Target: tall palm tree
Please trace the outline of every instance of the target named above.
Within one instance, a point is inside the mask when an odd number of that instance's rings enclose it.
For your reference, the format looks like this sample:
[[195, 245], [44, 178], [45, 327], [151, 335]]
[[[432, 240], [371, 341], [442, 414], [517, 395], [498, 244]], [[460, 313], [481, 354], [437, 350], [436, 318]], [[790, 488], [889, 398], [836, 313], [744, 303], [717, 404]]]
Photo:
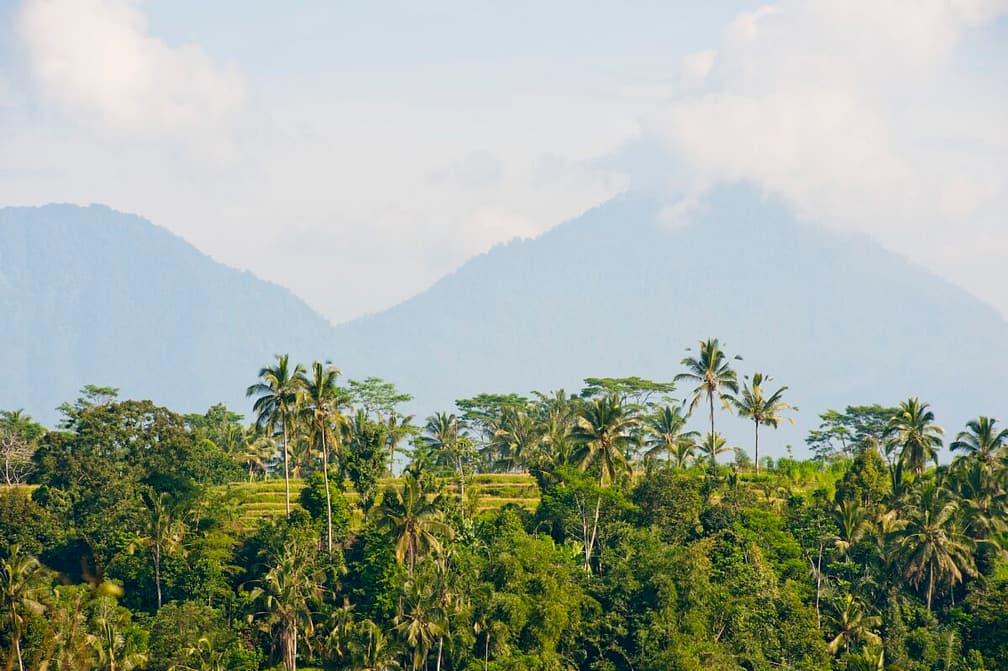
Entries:
[[992, 470], [997, 459], [1004, 451], [1005, 446], [1008, 445], [1008, 428], [998, 430], [996, 419], [984, 416], [967, 422], [967, 429], [959, 433], [950, 445], [950, 449], [954, 451], [962, 451], [964, 455], [978, 459], [988, 470]]
[[584, 471], [597, 464], [599, 471], [599, 485], [603, 487], [613, 482], [620, 474], [630, 472], [630, 467], [627, 456], [633, 443], [632, 429], [638, 424], [638, 418], [629, 411], [618, 395], [612, 394], [585, 403], [573, 427], [572, 438], [579, 446], [573, 456], [579, 468]]
[[259, 382], [249, 386], [246, 391], [246, 397], [257, 397], [252, 408], [256, 416], [256, 428], [272, 436], [280, 428], [282, 435], [282, 443], [285, 485], [285, 510], [288, 517], [290, 513], [290, 474], [288, 441], [296, 411], [302, 393], [305, 368], [299, 364], [291, 368], [288, 354], [277, 355], [277, 364], [273, 366], [266, 366], [259, 371]]
[[838, 532], [834, 539], [834, 546], [843, 558], [849, 558], [851, 550], [866, 536], [871, 529], [871, 521], [867, 512], [856, 497], [843, 500], [835, 506], [832, 516], [837, 526]]
[[897, 413], [890, 419], [887, 429], [887, 435], [901, 451], [899, 460], [918, 477], [922, 474], [928, 460], [937, 463], [937, 456], [942, 444], [943, 429], [934, 422], [934, 415], [927, 403], [923, 403], [917, 398], [911, 398], [900, 404]]
[[252, 598], [260, 600], [265, 609], [260, 614], [263, 628], [268, 631], [279, 628], [279, 637], [284, 666], [287, 671], [296, 671], [298, 642], [302, 635], [309, 636], [313, 633], [314, 623], [313, 619], [314, 607], [321, 602], [323, 595], [323, 577], [315, 562], [310, 548], [304, 543], [294, 542], [284, 547], [281, 553], [272, 557], [270, 569], [261, 581], [261, 586], [251, 591]]
[[440, 551], [442, 546], [438, 536], [448, 536], [451, 528], [441, 520], [441, 511], [424, 488], [422, 477], [409, 468], [404, 474], [401, 489], [390, 485], [386, 489], [379, 505], [373, 508], [376, 526], [390, 536], [394, 543], [396, 559], [401, 564], [405, 564], [411, 576], [419, 558], [427, 554]]
[[394, 472], [395, 453], [398, 448], [399, 443], [406, 437], [415, 433], [416, 428], [412, 423], [414, 415], [399, 415], [393, 411], [385, 420], [385, 428], [386, 444], [389, 451], [388, 473], [391, 477]]
[[[746, 377], [740, 396], [731, 399], [740, 416], [751, 418], [754, 423], [755, 431], [754, 460], [756, 473], [759, 474], [759, 429], [761, 425], [771, 427], [776, 429], [783, 418], [782, 413], [788, 411], [796, 411], [797, 408], [783, 401], [781, 396], [789, 388], [785, 385], [772, 392], [764, 388], [764, 384], [770, 382], [772, 378], [762, 373], [758, 372], [753, 374], [751, 381]], [[794, 423], [793, 418], [788, 418], [789, 422]]]
[[435, 640], [442, 638], [446, 632], [446, 615], [438, 601], [438, 596], [428, 581], [409, 580], [405, 587], [405, 597], [401, 603], [400, 611], [395, 620], [397, 630], [408, 647], [413, 650], [412, 661], [413, 671], [425, 668], [425, 663]]
[[163, 606], [161, 569], [163, 556], [180, 547], [186, 528], [179, 514], [178, 505], [172, 499], [171, 495], [165, 492], [158, 493], [145, 493], [143, 497], [147, 509], [146, 520], [146, 536], [140, 540], [150, 551], [154, 573], [158, 610]]
[[706, 396], [709, 404], [710, 433], [715, 434], [714, 417], [714, 399], [716, 395], [725, 410], [730, 410], [731, 406], [730, 402], [731, 396], [726, 391], [738, 393], [737, 375], [731, 368], [725, 354], [716, 338], [710, 338], [699, 343], [699, 356], [682, 358], [681, 364], [687, 368], [686, 372], [676, 375], [673, 381], [688, 380], [696, 383], [689, 407], [691, 414], [702, 397]]
[[24, 671], [24, 662], [22, 654], [21, 643], [25, 625], [30, 615], [40, 615], [45, 609], [41, 599], [45, 571], [37, 559], [23, 552], [17, 543], [8, 547], [7, 558], [0, 560], [0, 597], [3, 607], [0, 611], [0, 616], [10, 627], [13, 632], [11, 650], [9, 654], [7, 668], [10, 669], [15, 658], [20, 671]]
[[904, 575], [915, 588], [919, 588], [922, 582], [927, 583], [926, 600], [927, 606], [930, 611], [936, 584], [945, 583], [952, 589], [963, 580], [964, 574], [971, 575], [975, 574], [973, 551], [975, 543], [971, 537], [963, 531], [959, 518], [959, 505], [939, 483], [931, 481], [918, 490], [904, 508], [902, 528], [897, 528], [891, 534], [898, 557], [903, 561]]
[[645, 453], [645, 457], [651, 458], [661, 453], [665, 453], [668, 463], [672, 462], [674, 456], [694, 449], [695, 441], [699, 434], [695, 431], [684, 431], [687, 419], [678, 407], [665, 406], [649, 417], [644, 420], [644, 429], [647, 437], [646, 444], [649, 448]]
[[302, 374], [300, 378], [300, 384], [303, 388], [302, 403], [300, 409], [301, 419], [309, 428], [315, 447], [320, 451], [326, 499], [326, 542], [329, 555], [333, 553], [332, 506], [328, 468], [330, 457], [330, 451], [339, 449], [340, 428], [345, 420], [339, 409], [340, 394], [336, 381], [341, 372], [333, 366], [316, 361], [312, 365], [312, 373], [310, 378]]

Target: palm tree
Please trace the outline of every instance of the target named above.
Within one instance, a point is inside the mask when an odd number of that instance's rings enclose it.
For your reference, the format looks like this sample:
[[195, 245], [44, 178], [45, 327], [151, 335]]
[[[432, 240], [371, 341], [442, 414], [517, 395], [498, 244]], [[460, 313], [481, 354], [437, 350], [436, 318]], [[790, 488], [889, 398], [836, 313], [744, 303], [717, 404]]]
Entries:
[[101, 671], [130, 671], [135, 668], [142, 667], [147, 661], [147, 655], [135, 649], [135, 643], [127, 638], [123, 630], [129, 619], [129, 612], [119, 607], [113, 597], [104, 595], [96, 597], [92, 613], [92, 628], [98, 632], [89, 639], [96, 653]]
[[975, 571], [973, 555], [974, 541], [961, 527], [959, 517], [959, 505], [939, 483], [931, 481], [915, 492], [913, 499], [904, 507], [903, 526], [891, 532], [891, 537], [904, 566], [904, 575], [915, 588], [919, 588], [922, 582], [927, 582], [926, 603], [930, 611], [936, 584], [944, 582], [953, 590], [956, 584], [963, 581], [963, 574], [974, 575]]
[[413, 415], [399, 415], [393, 412], [389, 415], [385, 421], [385, 430], [386, 442], [389, 452], [388, 472], [389, 476], [393, 476], [394, 468], [395, 453], [400, 442], [407, 436], [415, 433], [416, 427], [412, 425]]
[[834, 507], [833, 517], [838, 529], [838, 533], [834, 539], [834, 546], [843, 558], [849, 558], [851, 550], [862, 540], [871, 529], [871, 520], [857, 498], [851, 498], [843, 500]]
[[313, 607], [322, 601], [323, 592], [321, 572], [317, 568], [308, 546], [302, 543], [295, 542], [285, 546], [281, 553], [272, 557], [270, 569], [261, 581], [261, 585], [251, 592], [252, 599], [261, 599], [265, 609], [260, 615], [266, 615], [262, 626], [268, 631], [278, 628], [284, 667], [288, 671], [296, 671], [298, 641], [301, 635], [310, 636], [313, 632]]
[[288, 443], [289, 433], [302, 392], [302, 382], [305, 371], [303, 366], [299, 364], [291, 370], [288, 355], [277, 355], [277, 365], [262, 368], [259, 372], [259, 381], [246, 389], [246, 397], [256, 396], [252, 411], [256, 414], [256, 429], [271, 435], [275, 434], [278, 427], [282, 430], [282, 443], [285, 485], [285, 510], [288, 517], [290, 513], [290, 475]]
[[301, 374], [300, 383], [304, 391], [300, 410], [302, 419], [310, 429], [316, 447], [321, 454], [326, 502], [326, 542], [329, 555], [333, 553], [332, 522], [332, 507], [328, 466], [330, 459], [330, 450], [339, 447], [338, 437], [341, 433], [338, 429], [345, 421], [339, 410], [339, 389], [335, 381], [341, 372], [333, 366], [316, 361], [312, 365], [311, 379]]
[[726, 439], [720, 434], [714, 433], [710, 433], [705, 435], [701, 442], [697, 446], [701, 455], [708, 461], [710, 471], [716, 471], [718, 462], [717, 459], [721, 455], [733, 452], [733, 448], [728, 445]]
[[404, 474], [401, 489], [388, 485], [379, 505], [373, 508], [376, 526], [387, 533], [393, 539], [397, 561], [406, 566], [411, 575], [418, 559], [427, 554], [440, 551], [442, 547], [438, 535], [447, 536], [451, 528], [441, 520], [441, 511], [425, 490], [421, 476], [409, 468]]
[[354, 671], [399, 671], [402, 667], [396, 659], [399, 646], [373, 621], [366, 619], [356, 627], [356, 640], [354, 644]]
[[695, 440], [699, 434], [695, 431], [684, 431], [687, 417], [683, 415], [679, 408], [665, 406], [653, 415], [645, 419], [645, 432], [648, 437], [646, 443], [649, 447], [644, 456], [650, 458], [664, 452], [668, 462], [672, 462], [674, 456], [691, 452], [694, 448]]
[[738, 389], [736, 374], [730, 367], [725, 354], [716, 337], [699, 343], [700, 351], [698, 357], [685, 357], [680, 364], [686, 366], [687, 371], [675, 376], [674, 381], [689, 380], [696, 383], [689, 408], [691, 414], [702, 397], [706, 395], [709, 405], [710, 433], [715, 434], [714, 419], [714, 397], [718, 397], [724, 409], [729, 410], [731, 396], [722, 390], [726, 390], [737, 393]]
[[934, 423], [934, 413], [928, 409], [930, 404], [923, 403], [916, 398], [912, 398], [900, 404], [896, 415], [890, 419], [887, 429], [887, 434], [901, 451], [900, 460], [912, 472], [918, 477], [922, 474], [928, 461], [937, 461], [937, 454], [942, 444], [943, 429]]
[[[781, 400], [783, 393], [789, 387], [783, 386], [771, 393], [762, 386], [773, 378], [762, 373], [758, 372], [753, 374], [751, 384], [747, 375], [740, 396], [731, 400], [740, 416], [750, 418], [754, 421], [755, 433], [754, 460], [756, 473], [759, 474], [759, 429], [761, 425], [771, 427], [776, 429], [782, 418], [781, 413], [788, 411], [796, 411], [797, 408]], [[789, 422], [794, 423], [793, 418], [788, 418]]]
[[848, 653], [852, 644], [861, 643], [880, 645], [882, 640], [875, 630], [882, 624], [882, 617], [870, 615], [862, 602], [851, 594], [847, 594], [842, 600], [831, 604], [833, 608], [828, 612], [833, 631], [837, 632], [828, 644], [829, 651], [833, 654], [837, 654], [841, 648]]
[[445, 622], [446, 616], [430, 583], [426, 581], [409, 580], [405, 587], [406, 595], [401, 604], [400, 611], [395, 620], [396, 628], [409, 648], [413, 649], [412, 662], [413, 671], [423, 668], [435, 640], [442, 638], [446, 632]]
[[0, 616], [13, 630], [12, 648], [9, 654], [7, 668], [10, 669], [16, 657], [19, 671], [24, 671], [21, 643], [25, 624], [31, 614], [40, 615], [45, 609], [41, 599], [41, 593], [43, 586], [44, 570], [36, 558], [23, 553], [17, 543], [8, 548], [6, 559], [0, 560], [0, 596], [3, 606]]
[[93, 649], [97, 638], [89, 631], [87, 617], [87, 607], [92, 594], [90, 586], [81, 585], [66, 586], [61, 585], [54, 588], [52, 606], [47, 617], [52, 634], [48, 641], [44, 657], [52, 671], [83, 671], [90, 668], [93, 660]]
[[998, 430], [995, 419], [980, 415], [978, 419], [970, 420], [967, 424], [967, 429], [959, 433], [950, 445], [950, 449], [954, 451], [961, 451], [967, 456], [975, 458], [984, 464], [986, 469], [993, 470], [994, 464], [997, 458], [1008, 444], [1008, 428]]
[[603, 487], [613, 482], [619, 474], [630, 472], [630, 467], [627, 456], [633, 443], [632, 429], [638, 424], [638, 418], [629, 412], [618, 395], [611, 394], [594, 400], [585, 404], [573, 427], [572, 438], [579, 446], [573, 456], [579, 468], [584, 472], [594, 465], [599, 467], [599, 485]]
[[161, 571], [162, 559], [165, 554], [181, 546], [182, 540], [185, 533], [185, 525], [180, 519], [171, 496], [165, 492], [155, 493], [145, 493], [143, 497], [147, 508], [146, 527], [147, 536], [140, 540], [150, 549], [154, 573], [158, 610], [163, 606]]
[[470, 465], [472, 454], [472, 443], [467, 437], [461, 434], [460, 422], [455, 414], [440, 412], [428, 418], [423, 435], [419, 437], [420, 443], [434, 454], [435, 463], [445, 466], [450, 466], [456, 473], [458, 477], [460, 498], [465, 502], [465, 490], [466, 470]]

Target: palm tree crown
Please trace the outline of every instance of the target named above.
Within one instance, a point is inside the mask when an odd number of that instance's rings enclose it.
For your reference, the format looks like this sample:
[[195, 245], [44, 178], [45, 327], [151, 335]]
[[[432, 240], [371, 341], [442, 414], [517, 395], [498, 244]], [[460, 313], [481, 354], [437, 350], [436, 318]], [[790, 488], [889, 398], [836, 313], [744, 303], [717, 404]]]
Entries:
[[[787, 390], [788, 386], [783, 386], [772, 392], [764, 388], [764, 384], [770, 382], [772, 378], [762, 373], [758, 372], [753, 374], [751, 382], [747, 379], [744, 383], [739, 397], [731, 399], [740, 416], [751, 418], [755, 426], [755, 462], [756, 472], [759, 473], [759, 429], [760, 425], [777, 428], [783, 418], [782, 413], [786, 411], [794, 411], [798, 409], [782, 400], [783, 392]], [[794, 423], [793, 418], [787, 418], [789, 422]]]
[[891, 418], [888, 426], [887, 433], [901, 451], [900, 460], [911, 471], [918, 476], [922, 474], [928, 461], [937, 461], [938, 450], [941, 449], [943, 429], [934, 422], [934, 415], [927, 404], [916, 398], [912, 398], [900, 404], [896, 415]]
[[705, 395], [708, 401], [711, 427], [710, 432], [715, 434], [714, 423], [714, 399], [716, 395], [725, 409], [730, 409], [731, 395], [723, 390], [738, 393], [736, 373], [731, 369], [725, 353], [715, 337], [699, 343], [700, 351], [698, 357], [685, 357], [680, 363], [687, 368], [686, 372], [676, 375], [673, 381], [688, 380], [696, 383], [689, 407], [691, 413]]
[[256, 397], [253, 408], [256, 418], [256, 429], [271, 435], [275, 434], [278, 428], [281, 430], [285, 481], [285, 512], [290, 515], [290, 492], [289, 479], [290, 475], [288, 443], [289, 433], [302, 392], [305, 369], [300, 363], [291, 370], [288, 354], [278, 355], [276, 365], [263, 367], [259, 372], [259, 381], [246, 389], [246, 397]]

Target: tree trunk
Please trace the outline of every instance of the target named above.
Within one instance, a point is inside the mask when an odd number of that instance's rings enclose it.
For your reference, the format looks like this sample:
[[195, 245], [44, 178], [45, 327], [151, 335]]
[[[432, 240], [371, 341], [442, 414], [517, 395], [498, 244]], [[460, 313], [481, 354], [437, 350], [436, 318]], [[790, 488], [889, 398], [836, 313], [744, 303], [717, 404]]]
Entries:
[[17, 627], [15, 631], [15, 647], [18, 664], [19, 671], [24, 671], [24, 667], [20, 643], [21, 634], [20, 627]]
[[708, 392], [709, 404], [709, 408], [711, 431], [711, 435], [713, 436], [715, 432], [714, 417], [714, 413], [713, 392]]
[[160, 560], [160, 543], [153, 543], [153, 552], [154, 568], [156, 589], [158, 609], [162, 608], [162, 590], [161, 583]]
[[755, 471], [758, 476], [759, 473], [759, 422], [754, 420], [755, 430]]
[[288, 457], [287, 434], [287, 423], [284, 419], [283, 436], [284, 478], [285, 480], [285, 509], [288, 519], [290, 515], [290, 494], [289, 471]]
[[485, 644], [484, 667], [484, 671], [487, 671], [488, 667], [488, 654], [490, 638], [490, 631], [488, 628]]
[[934, 566], [932, 562], [929, 566], [929, 577], [927, 597], [927, 607], [929, 611], [931, 611], [932, 599], [933, 588], [934, 582]]
[[442, 660], [443, 642], [443, 637], [439, 637], [438, 653], [436, 667], [436, 671], [441, 671]]
[[325, 485], [327, 520], [327, 548], [331, 560], [333, 551], [332, 532], [332, 509], [329, 478], [328, 475], [328, 464], [329, 456], [325, 430], [323, 429], [322, 434], [323, 472]]

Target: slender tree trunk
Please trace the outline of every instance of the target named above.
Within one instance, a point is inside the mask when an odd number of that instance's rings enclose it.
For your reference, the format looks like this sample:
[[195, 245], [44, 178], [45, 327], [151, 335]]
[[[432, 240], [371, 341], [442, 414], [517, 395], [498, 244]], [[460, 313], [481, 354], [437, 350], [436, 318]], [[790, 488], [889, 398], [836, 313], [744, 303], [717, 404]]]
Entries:
[[162, 590], [161, 583], [160, 560], [160, 543], [154, 543], [153, 548], [154, 569], [158, 609], [162, 608]]
[[325, 430], [323, 427], [322, 436], [323, 471], [325, 487], [327, 514], [327, 548], [331, 560], [333, 550], [332, 531], [332, 509], [329, 478], [328, 475], [328, 466], [329, 456]]
[[288, 517], [290, 516], [290, 493], [288, 453], [287, 436], [287, 423], [285, 418], [284, 422], [283, 433], [283, 445], [285, 492], [285, 510]]
[[595, 542], [596, 542], [601, 504], [601, 495], [597, 499], [592, 528], [590, 541], [588, 542], [586, 552], [586, 572], [590, 574], [591, 572], [590, 559], [593, 553]]
[[755, 471], [758, 476], [759, 473], [759, 422], [754, 420], [755, 430]]
[[709, 404], [709, 410], [711, 430], [711, 435], [713, 436], [715, 432], [714, 417], [714, 413], [713, 392], [708, 392]]
[[929, 611], [931, 611], [932, 599], [933, 588], [934, 582], [934, 566], [932, 562], [929, 566], [929, 577], [927, 597], [927, 607]]
[[488, 628], [485, 643], [484, 666], [484, 671], [487, 671], [488, 667], [488, 654], [490, 638], [490, 631]]
[[[20, 643], [21, 634], [20, 625], [15, 630], [15, 647], [18, 664], [19, 671], [24, 671], [24, 667]], [[17, 617], [15, 613], [15, 617]]]
[[436, 671], [441, 671], [442, 660], [443, 642], [443, 637], [439, 637], [438, 655], [437, 660], [436, 667]]
[[821, 592], [822, 574], [821, 570], [823, 553], [823, 544], [820, 542], [817, 562], [816, 575], [816, 596], [815, 605], [817, 616], [817, 627], [821, 630], [821, 623], [820, 602]]

